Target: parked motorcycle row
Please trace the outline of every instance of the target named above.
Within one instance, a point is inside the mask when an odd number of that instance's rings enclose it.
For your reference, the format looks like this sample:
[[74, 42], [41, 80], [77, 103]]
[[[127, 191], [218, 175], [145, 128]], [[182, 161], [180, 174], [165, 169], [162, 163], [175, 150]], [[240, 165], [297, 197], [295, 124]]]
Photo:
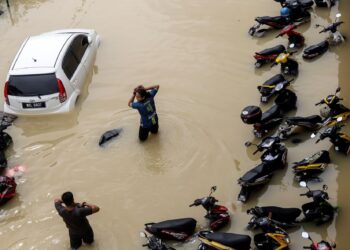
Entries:
[[[252, 105], [245, 107], [241, 113], [241, 118], [244, 123], [253, 126], [253, 133], [258, 138], [263, 138], [260, 143], [245, 142], [246, 147], [257, 147], [253, 154], [261, 153], [260, 162], [238, 179], [238, 183], [241, 187], [238, 197], [238, 201], [245, 202], [250, 198], [252, 193], [266, 184], [272, 179], [274, 173], [287, 167], [287, 160], [288, 150], [283, 141], [301, 133], [313, 133], [309, 137], [314, 138], [318, 136], [316, 143], [329, 137], [336, 151], [349, 155], [350, 151], [350, 136], [340, 132], [345, 120], [350, 116], [350, 109], [341, 104], [342, 98], [339, 97], [340, 88], [314, 105], [321, 106], [320, 115], [285, 117], [289, 112], [296, 109], [297, 95], [288, 88], [299, 74], [299, 64], [293, 56], [297, 50], [303, 48], [305, 44], [305, 37], [297, 31], [299, 26], [311, 20], [310, 11], [313, 5], [331, 8], [337, 0], [274, 0], [281, 4], [281, 15], [272, 17], [264, 16], [255, 18], [256, 24], [249, 29], [249, 35], [257, 37], [261, 37], [273, 29], [279, 29], [277, 37], [287, 37], [288, 45], [279, 44], [255, 53], [255, 67], [259, 68], [269, 64], [272, 67], [280, 64], [280, 73], [275, 75], [257, 87], [261, 95], [260, 102], [267, 103], [275, 96], [274, 103], [267, 111], [263, 112], [260, 107]], [[252, 239], [249, 235], [217, 232], [230, 223], [231, 218], [227, 208], [217, 204], [218, 200], [213, 197], [216, 187], [212, 187], [208, 196], [194, 200], [190, 207], [201, 206], [207, 211], [205, 217], [208, 221], [208, 230], [195, 232], [197, 221], [193, 218], [183, 218], [145, 224], [145, 232], [141, 232], [141, 237], [145, 238], [147, 242], [143, 246], [153, 250], [176, 250], [166, 245], [164, 241], [171, 240], [183, 242], [195, 236], [200, 240], [198, 250], [252, 250], [252, 240], [257, 249], [270, 250], [276, 250], [289, 249], [290, 239], [287, 230], [307, 222], [319, 225], [332, 221], [338, 209], [328, 201], [327, 185], [323, 185], [321, 189], [311, 190], [307, 183], [313, 181], [322, 182], [321, 175], [331, 161], [328, 150], [322, 150], [293, 163], [294, 180], [307, 191], [299, 195], [310, 199], [299, 207], [287, 208], [276, 206], [257, 206], [246, 210], [251, 217], [247, 225], [248, 230], [259, 230]], [[319, 33], [328, 33], [327, 39], [304, 49], [302, 57], [306, 60], [313, 59], [325, 53], [330, 47], [344, 42], [345, 38], [337, 29], [344, 22], [338, 21], [341, 15], [337, 13], [335, 22], [326, 27], [317, 24], [317, 28], [322, 27]], [[307, 232], [303, 232], [301, 237], [310, 241], [303, 249], [322, 250], [331, 250], [336, 247], [335, 243], [323, 241], [315, 242]]]
[[16, 189], [17, 185], [14, 178], [4, 175], [5, 170], [8, 166], [6, 157], [5, 152], [12, 143], [12, 137], [8, 133], [4, 132], [13, 122], [16, 118], [16, 116], [10, 115], [5, 113], [1, 113], [0, 116], [0, 205], [4, 204], [13, 197], [14, 197], [16, 193]]

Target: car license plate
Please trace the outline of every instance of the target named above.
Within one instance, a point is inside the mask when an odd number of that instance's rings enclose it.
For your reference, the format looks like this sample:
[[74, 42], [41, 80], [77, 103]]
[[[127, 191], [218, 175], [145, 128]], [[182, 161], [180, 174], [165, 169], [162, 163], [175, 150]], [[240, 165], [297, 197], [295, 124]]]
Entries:
[[33, 108], [31, 109], [40, 108], [45, 108], [46, 106], [45, 102], [35, 102], [33, 103], [22, 103], [22, 107], [25, 109], [28, 109]]

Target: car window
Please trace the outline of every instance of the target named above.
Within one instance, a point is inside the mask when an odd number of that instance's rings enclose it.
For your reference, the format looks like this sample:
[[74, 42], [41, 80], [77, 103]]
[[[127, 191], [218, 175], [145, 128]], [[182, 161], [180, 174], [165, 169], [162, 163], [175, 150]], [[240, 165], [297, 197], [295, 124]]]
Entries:
[[89, 44], [87, 36], [83, 35], [78, 35], [78, 36], [74, 38], [63, 60], [62, 65], [63, 70], [66, 75], [68, 79], [71, 79], [75, 72], [84, 55], [85, 52]]
[[83, 35], [78, 35], [73, 41], [71, 45], [71, 49], [74, 54], [76, 57], [79, 63], [80, 63], [88, 46], [89, 45], [87, 36]]
[[62, 68], [68, 79], [71, 79], [75, 72], [79, 64], [77, 59], [73, 52], [72, 52], [71, 48], [69, 48], [62, 62]]
[[57, 80], [55, 74], [40, 74], [36, 75], [11, 75], [9, 79], [8, 88], [8, 94], [14, 96], [22, 96], [26, 97], [33, 96], [40, 96], [53, 94], [59, 92]]

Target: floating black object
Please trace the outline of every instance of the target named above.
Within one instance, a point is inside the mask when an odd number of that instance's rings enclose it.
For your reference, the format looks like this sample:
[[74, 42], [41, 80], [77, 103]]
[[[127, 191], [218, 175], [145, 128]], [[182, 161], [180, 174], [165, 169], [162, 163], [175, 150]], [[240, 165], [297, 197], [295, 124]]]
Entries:
[[122, 129], [120, 128], [116, 129], [113, 129], [105, 132], [101, 137], [99, 141], [99, 146], [102, 146], [107, 142], [113, 138], [118, 136], [121, 133]]

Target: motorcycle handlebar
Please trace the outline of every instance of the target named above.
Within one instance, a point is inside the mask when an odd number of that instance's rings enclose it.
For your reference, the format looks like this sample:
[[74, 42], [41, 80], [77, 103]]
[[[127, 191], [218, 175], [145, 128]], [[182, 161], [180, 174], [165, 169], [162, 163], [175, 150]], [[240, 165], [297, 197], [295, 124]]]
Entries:
[[148, 247], [149, 244], [143, 244], [142, 247]]
[[307, 193], [303, 193], [305, 194], [300, 194], [300, 196], [307, 196]]
[[317, 144], [318, 143], [322, 140], [321, 139], [317, 139], [315, 143]]
[[194, 203], [192, 204], [190, 204], [189, 207], [192, 207], [197, 205]]
[[253, 152], [253, 156], [254, 155], [258, 152], [260, 151], [259, 148], [257, 150]]

